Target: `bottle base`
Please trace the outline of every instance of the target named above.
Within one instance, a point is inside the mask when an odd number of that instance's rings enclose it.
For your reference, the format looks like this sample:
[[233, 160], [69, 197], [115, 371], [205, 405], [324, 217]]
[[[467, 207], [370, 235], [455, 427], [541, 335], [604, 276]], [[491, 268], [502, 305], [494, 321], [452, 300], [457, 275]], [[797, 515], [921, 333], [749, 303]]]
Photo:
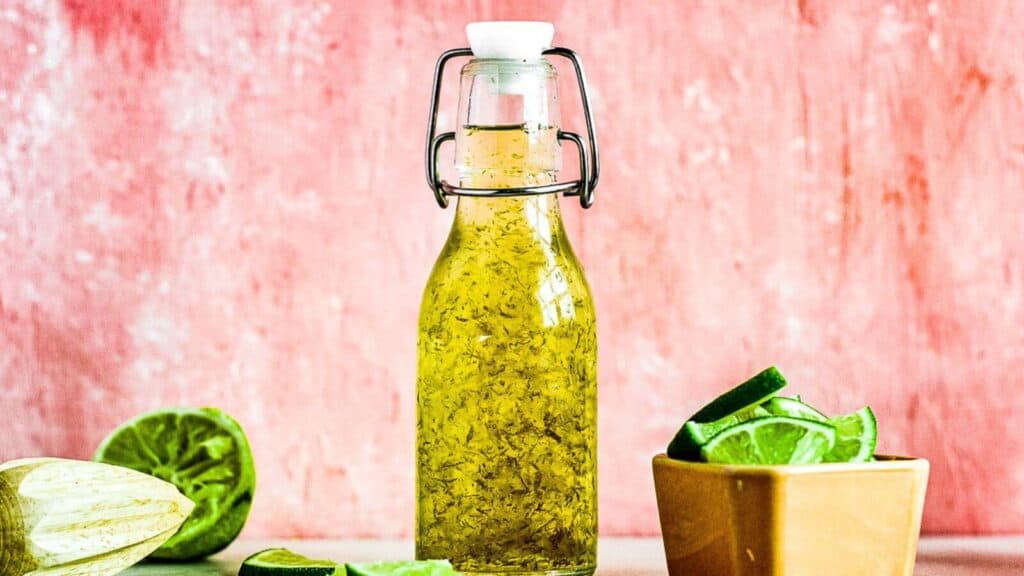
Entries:
[[542, 570], [521, 570], [513, 568], [497, 570], [460, 570], [459, 574], [469, 576], [592, 576], [596, 569], [596, 565], [576, 568], [566, 569]]

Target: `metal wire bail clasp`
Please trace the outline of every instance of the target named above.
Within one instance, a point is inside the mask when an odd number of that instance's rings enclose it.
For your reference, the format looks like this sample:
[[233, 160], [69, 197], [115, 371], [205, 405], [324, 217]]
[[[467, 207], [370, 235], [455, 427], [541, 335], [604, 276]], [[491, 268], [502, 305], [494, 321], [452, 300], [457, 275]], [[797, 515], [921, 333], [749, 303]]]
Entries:
[[446, 51], [439, 58], [435, 67], [431, 100], [431, 105], [426, 145], [426, 175], [428, 184], [434, 192], [435, 199], [443, 209], [449, 205], [449, 196], [466, 196], [493, 197], [556, 193], [561, 193], [567, 196], [579, 196], [581, 206], [586, 209], [592, 206], [600, 172], [599, 151], [584, 71], [581, 61], [573, 50], [562, 47], [553, 47], [542, 52], [547, 56], [558, 56], [568, 60], [574, 65], [587, 127], [587, 146], [579, 134], [568, 131], [558, 130], [558, 141], [569, 141], [576, 145], [579, 157], [580, 179], [535, 187], [507, 188], [460, 188], [440, 179], [437, 164], [438, 151], [445, 142], [455, 140], [455, 132], [450, 131], [436, 134], [438, 109], [444, 69], [449, 60], [458, 57], [468, 57], [473, 55], [471, 48], [459, 48]]

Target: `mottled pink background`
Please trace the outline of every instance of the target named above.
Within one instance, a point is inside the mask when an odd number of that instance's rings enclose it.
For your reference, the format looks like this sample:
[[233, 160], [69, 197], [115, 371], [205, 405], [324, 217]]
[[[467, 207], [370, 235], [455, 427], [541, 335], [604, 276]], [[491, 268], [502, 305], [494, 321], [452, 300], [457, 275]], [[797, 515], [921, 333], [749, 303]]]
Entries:
[[[770, 363], [778, 363], [804, 397], [832, 411], [872, 404], [881, 421], [881, 450], [927, 456], [934, 467], [924, 527], [931, 532], [1024, 532], [1024, 1], [855, 1], [522, 2], [102, 0], [0, 1], [0, 412], [4, 420], [0, 459], [43, 454], [86, 457], [109, 429], [140, 411], [177, 404], [218, 405], [232, 411], [247, 427], [258, 459], [260, 484], [249, 536], [392, 536], [412, 533], [415, 324], [421, 289], [453, 215], [437, 208], [422, 179], [423, 136], [433, 62], [442, 49], [464, 44], [462, 25], [473, 19], [534, 18], [556, 22], [558, 43], [577, 48], [589, 67], [605, 161], [598, 205], [586, 214], [565, 201], [572, 239], [589, 273], [601, 320], [601, 527], [605, 534], [650, 534], [658, 531], [649, 464], [685, 416], [711, 395]], [[567, 97], [567, 125], [580, 128], [578, 105]], [[443, 120], [451, 122], [454, 100], [447, 98]]]

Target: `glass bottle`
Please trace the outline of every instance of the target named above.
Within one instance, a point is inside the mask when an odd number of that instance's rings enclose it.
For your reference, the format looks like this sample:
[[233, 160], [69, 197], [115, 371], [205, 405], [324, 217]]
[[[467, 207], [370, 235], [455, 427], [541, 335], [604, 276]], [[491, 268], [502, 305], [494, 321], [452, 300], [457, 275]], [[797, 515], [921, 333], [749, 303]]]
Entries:
[[[596, 566], [597, 522], [596, 433], [596, 340], [595, 314], [587, 282], [563, 227], [557, 194], [459, 196], [453, 227], [425, 288], [419, 319], [418, 361], [416, 558], [448, 558], [462, 572], [499, 573], [591, 574]], [[538, 51], [536, 58], [475, 58], [463, 67], [456, 145], [456, 159], [460, 188], [519, 189], [554, 184], [560, 167], [559, 120], [556, 70]]]

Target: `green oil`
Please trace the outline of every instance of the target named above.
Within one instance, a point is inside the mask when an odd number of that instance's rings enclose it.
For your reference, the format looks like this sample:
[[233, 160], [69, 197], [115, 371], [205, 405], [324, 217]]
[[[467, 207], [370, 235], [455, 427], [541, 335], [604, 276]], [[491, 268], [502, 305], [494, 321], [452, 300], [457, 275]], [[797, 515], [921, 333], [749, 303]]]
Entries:
[[[501, 198], [460, 198], [453, 229], [426, 286], [420, 314], [418, 352], [417, 505], [417, 558], [449, 558], [459, 571], [484, 573], [591, 573], [596, 563], [597, 523], [596, 462], [596, 335], [594, 309], [586, 281], [563, 228], [556, 195], [538, 195]], [[463, 127], [458, 145], [461, 185], [469, 187], [512, 187], [553, 183], [557, 132], [553, 128], [520, 126]]]

